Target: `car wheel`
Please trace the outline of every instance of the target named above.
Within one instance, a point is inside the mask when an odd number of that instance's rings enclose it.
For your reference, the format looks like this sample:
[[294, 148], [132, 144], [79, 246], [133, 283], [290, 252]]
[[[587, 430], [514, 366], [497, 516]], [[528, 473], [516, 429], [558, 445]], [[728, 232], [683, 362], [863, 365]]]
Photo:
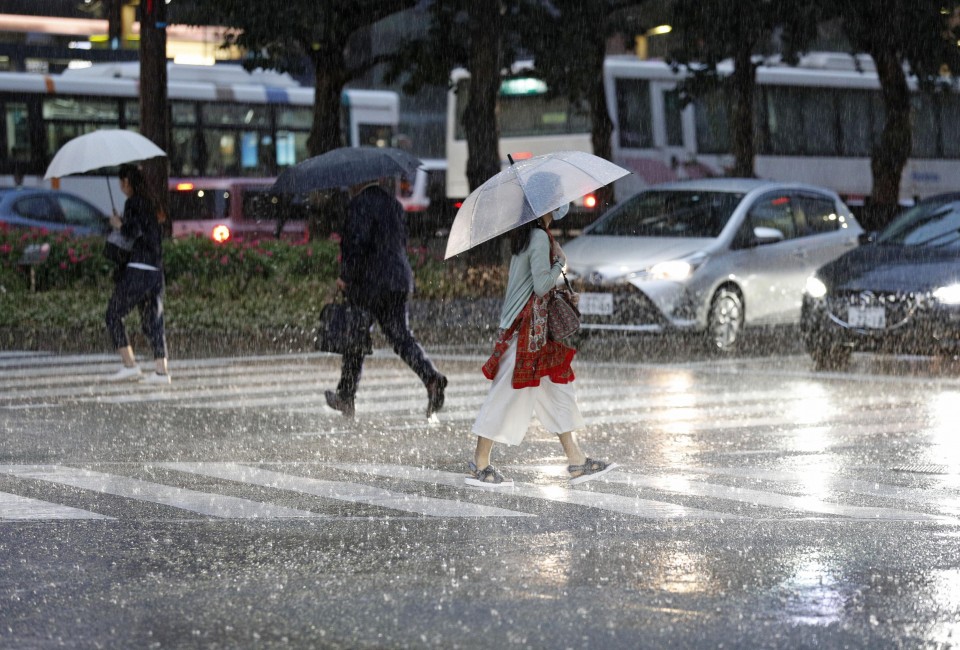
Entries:
[[814, 362], [816, 371], [844, 370], [847, 367], [852, 353], [851, 349], [845, 346], [837, 345], [817, 345], [810, 347], [809, 352]]
[[744, 324], [744, 311], [741, 296], [737, 291], [729, 287], [723, 287], [714, 294], [709, 311], [707, 329], [707, 342], [711, 350], [719, 351], [724, 353], [731, 352], [736, 348], [741, 338]]

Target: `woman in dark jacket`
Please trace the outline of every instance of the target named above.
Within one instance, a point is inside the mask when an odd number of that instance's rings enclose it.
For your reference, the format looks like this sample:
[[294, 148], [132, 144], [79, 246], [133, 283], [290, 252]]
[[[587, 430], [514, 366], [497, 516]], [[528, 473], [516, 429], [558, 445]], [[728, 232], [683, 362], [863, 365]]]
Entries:
[[[107, 307], [106, 325], [113, 343], [120, 355], [123, 367], [108, 378], [114, 381], [140, 381], [162, 384], [171, 383], [168, 371], [163, 312], [164, 282], [162, 260], [162, 235], [161, 224], [165, 217], [158, 209], [158, 204], [149, 193], [142, 171], [134, 165], [122, 165], [119, 172], [120, 186], [126, 198], [122, 219], [114, 215], [110, 222], [127, 239], [133, 242], [129, 262], [118, 271], [115, 287]], [[142, 331], [152, 346], [155, 362], [155, 372], [143, 377], [127, 335], [123, 320], [135, 307], [139, 308]]]

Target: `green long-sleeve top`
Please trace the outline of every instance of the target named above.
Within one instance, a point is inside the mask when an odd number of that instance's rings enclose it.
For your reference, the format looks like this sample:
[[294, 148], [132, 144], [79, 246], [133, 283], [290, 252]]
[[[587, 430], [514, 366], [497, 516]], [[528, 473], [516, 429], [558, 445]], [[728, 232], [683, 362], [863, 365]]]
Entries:
[[509, 269], [508, 281], [504, 300], [501, 311], [499, 327], [504, 330], [510, 327], [529, 299], [532, 292], [542, 296], [555, 286], [561, 274], [562, 267], [559, 261], [551, 265], [550, 252], [550, 241], [547, 233], [539, 229], [534, 229], [531, 233], [530, 243], [525, 250], [512, 256]]

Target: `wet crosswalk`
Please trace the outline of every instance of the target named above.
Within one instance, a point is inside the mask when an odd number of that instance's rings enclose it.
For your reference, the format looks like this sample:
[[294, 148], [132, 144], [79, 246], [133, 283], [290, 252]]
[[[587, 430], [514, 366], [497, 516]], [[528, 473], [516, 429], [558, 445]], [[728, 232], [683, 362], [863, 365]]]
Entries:
[[[873, 435], [936, 429], [936, 414], [899, 406], [914, 399], [910, 391], [879, 397], [872, 390], [850, 391], [834, 396], [821, 382], [802, 377], [771, 382], [760, 375], [750, 387], [732, 386], [739, 370], [716, 365], [698, 377], [697, 390], [690, 390], [690, 368], [625, 372], [600, 366], [586, 367], [579, 390], [588, 427], [623, 425], [679, 438], [707, 433], [721, 436], [735, 428], [749, 432], [759, 447], [716, 454], [711, 463], [690, 465], [678, 460], [655, 470], [626, 463], [601, 481], [574, 488], [565, 485], [562, 466], [518, 465], [503, 468], [516, 480], [514, 488], [497, 491], [465, 487], [461, 471], [438, 467], [362, 462], [262, 463], [213, 460], [204, 462], [0, 463], [0, 522], [83, 520], [308, 520], [356, 518], [537, 518], [561, 508], [648, 520], [737, 522], [747, 520], [924, 522], [960, 525], [957, 485], [948, 481], [918, 486], [889, 471], [872, 472], [869, 479], [859, 477], [849, 468], [809, 472], [764, 469], [740, 462], [745, 455], [766, 453], [763, 436], [793, 445], [794, 452]], [[335, 384], [339, 370], [336, 359], [321, 355], [185, 360], [173, 363], [174, 383], [163, 387], [108, 383], [102, 379], [117, 366], [113, 355], [62, 356], [0, 353], [0, 410], [23, 412], [67, 405], [153, 404], [198, 411], [305, 413], [318, 423], [317, 434], [338, 435], [344, 419], [325, 405], [323, 391]], [[369, 363], [357, 404], [358, 423], [375, 419], [379, 430], [423, 428], [424, 392], [397, 363]], [[451, 383], [439, 421], [467, 431], [487, 388], [476, 380], [475, 359], [461, 359], [462, 373], [449, 373]]]

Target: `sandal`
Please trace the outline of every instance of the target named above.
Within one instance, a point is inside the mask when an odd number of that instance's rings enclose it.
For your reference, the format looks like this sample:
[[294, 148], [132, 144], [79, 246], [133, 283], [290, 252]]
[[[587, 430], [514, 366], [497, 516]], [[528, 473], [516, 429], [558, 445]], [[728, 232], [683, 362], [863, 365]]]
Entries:
[[492, 465], [488, 465], [482, 470], [478, 470], [477, 466], [472, 461], [468, 465], [470, 472], [465, 478], [465, 484], [470, 486], [479, 487], [513, 487], [514, 483], [512, 479], [506, 479], [499, 470]]
[[570, 485], [574, 485], [595, 479], [607, 473], [611, 470], [617, 467], [617, 463], [610, 463], [603, 461], [587, 458], [584, 464], [580, 465], [568, 465], [568, 472], [571, 477], [569, 481]]

